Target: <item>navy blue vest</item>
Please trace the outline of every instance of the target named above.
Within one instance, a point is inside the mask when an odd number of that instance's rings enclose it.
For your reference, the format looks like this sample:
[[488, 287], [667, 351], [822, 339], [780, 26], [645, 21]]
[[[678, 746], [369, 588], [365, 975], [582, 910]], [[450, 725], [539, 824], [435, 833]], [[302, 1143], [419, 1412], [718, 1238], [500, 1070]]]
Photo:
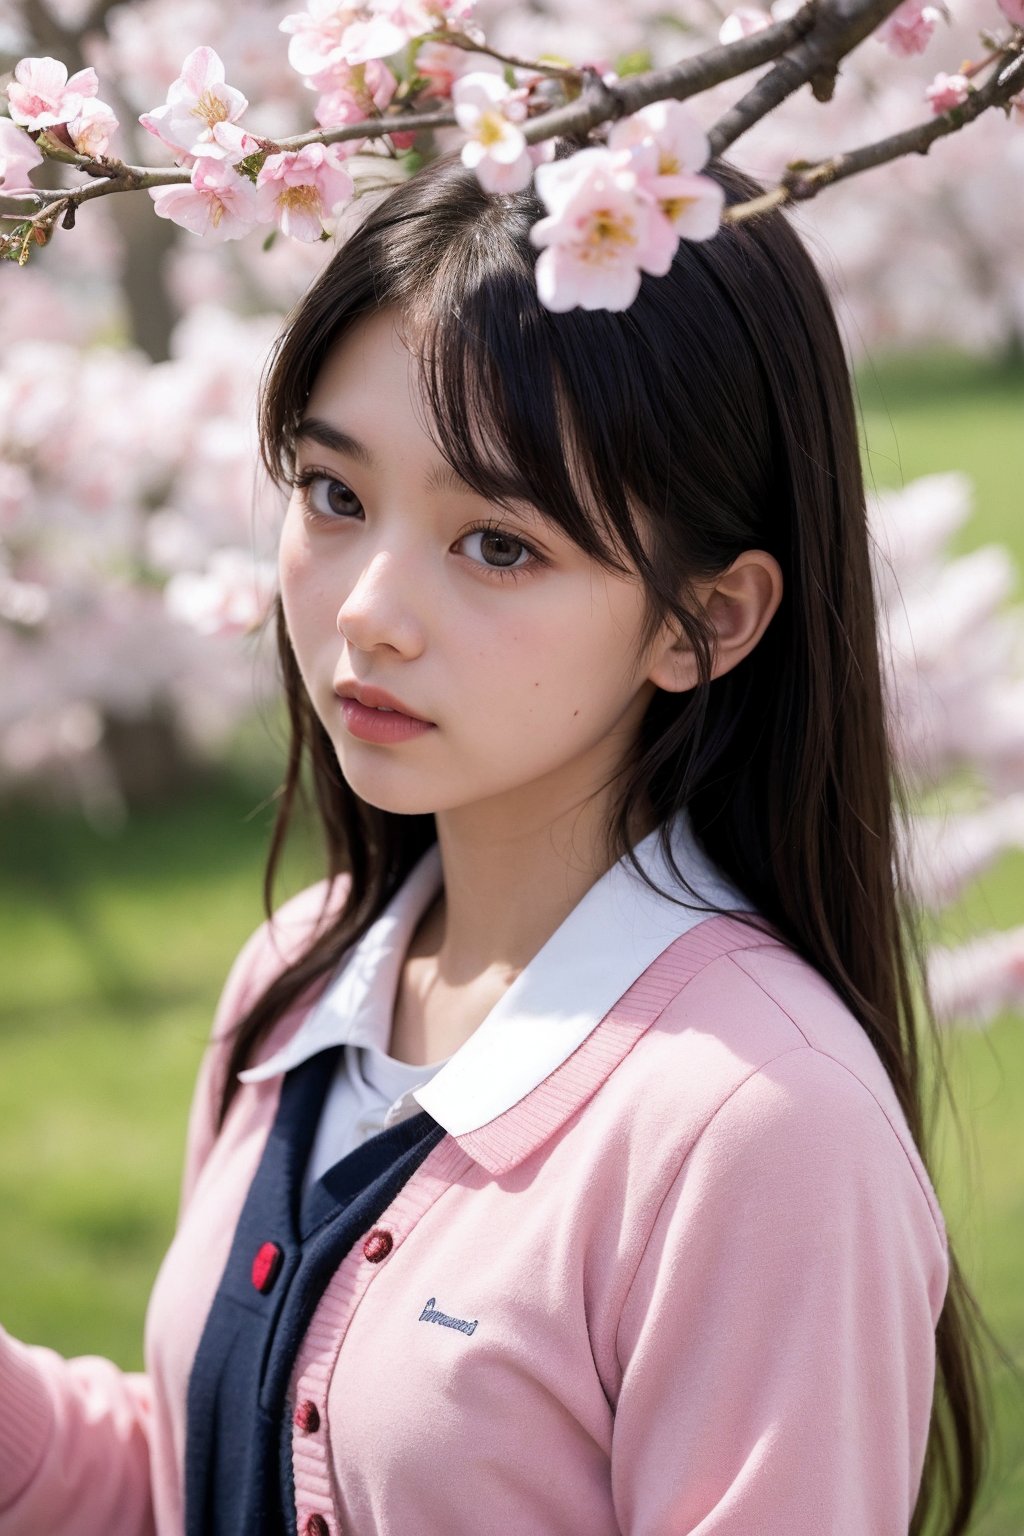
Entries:
[[343, 1047], [315, 1056], [286, 1075], [274, 1124], [237, 1225], [231, 1251], [200, 1342], [188, 1389], [185, 1470], [186, 1536], [273, 1536], [296, 1531], [291, 1466], [291, 1422], [286, 1410], [286, 1392], [301, 1341], [329, 1280], [356, 1240], [364, 1236], [445, 1132], [425, 1111], [373, 1137], [337, 1163], [302, 1196], [303, 1177], [323, 1103]]

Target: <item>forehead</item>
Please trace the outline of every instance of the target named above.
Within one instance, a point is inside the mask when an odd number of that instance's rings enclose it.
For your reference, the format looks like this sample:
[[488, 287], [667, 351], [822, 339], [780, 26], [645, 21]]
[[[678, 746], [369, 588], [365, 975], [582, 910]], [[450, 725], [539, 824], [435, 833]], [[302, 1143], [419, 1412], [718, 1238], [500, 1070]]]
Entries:
[[336, 402], [370, 420], [380, 423], [382, 408], [391, 412], [421, 406], [419, 363], [404, 341], [393, 312], [382, 310], [361, 318], [330, 347], [310, 390], [308, 406], [317, 410]]

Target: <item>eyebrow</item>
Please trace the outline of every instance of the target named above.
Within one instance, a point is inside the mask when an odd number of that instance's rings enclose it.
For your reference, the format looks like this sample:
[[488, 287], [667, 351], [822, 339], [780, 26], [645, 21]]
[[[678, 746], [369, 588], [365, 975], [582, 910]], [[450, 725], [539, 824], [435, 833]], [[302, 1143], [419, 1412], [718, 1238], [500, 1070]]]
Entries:
[[[367, 446], [343, 430], [317, 417], [308, 417], [301, 422], [296, 433], [296, 440], [305, 439], [316, 443], [329, 450], [352, 459], [368, 468], [373, 468], [376, 463], [376, 458]], [[449, 491], [475, 494], [472, 489], [452, 467], [446, 464], [431, 470], [426, 479], [426, 489], [434, 491]]]

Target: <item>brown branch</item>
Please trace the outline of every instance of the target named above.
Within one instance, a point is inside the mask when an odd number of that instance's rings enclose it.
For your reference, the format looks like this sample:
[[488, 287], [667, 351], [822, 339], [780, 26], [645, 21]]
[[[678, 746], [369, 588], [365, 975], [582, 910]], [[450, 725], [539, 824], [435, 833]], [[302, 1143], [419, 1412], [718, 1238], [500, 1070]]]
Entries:
[[807, 201], [829, 186], [855, 175], [913, 153], [926, 155], [934, 142], [962, 129], [992, 107], [1005, 107], [1013, 97], [1024, 90], [1024, 41], [1024, 36], [1002, 54], [1003, 63], [982, 87], [971, 92], [964, 103], [905, 130], [856, 149], [844, 152], [812, 165], [796, 164], [790, 167], [777, 185], [755, 199], [728, 208], [723, 215], [723, 222], [737, 223], [792, 202]]
[[[576, 72], [583, 85], [578, 98], [532, 117], [523, 127], [528, 143], [564, 136], [584, 141], [592, 129], [664, 98], [683, 100], [774, 59], [774, 67], [717, 123], [711, 133], [712, 153], [718, 153], [808, 80], [821, 99], [827, 98], [841, 59], [878, 26], [899, 0], [809, 0], [793, 16], [732, 44], [712, 46], [669, 67], [614, 81], [605, 81], [595, 69]], [[925, 153], [936, 139], [963, 128], [991, 106], [1004, 105], [1024, 87], [1024, 33], [1015, 32], [1015, 41], [998, 54], [1003, 66], [961, 106], [902, 133], [815, 164], [792, 164], [777, 186], [761, 196], [726, 210], [725, 222], [738, 222], [771, 208], [812, 197], [829, 184], [908, 153]], [[79, 205], [109, 193], [188, 183], [191, 174], [186, 167], [149, 167], [87, 157], [44, 135], [39, 140], [40, 149], [95, 179], [67, 190], [37, 189], [26, 202], [35, 212], [0, 215], [24, 221], [0, 242], [8, 250], [14, 242], [26, 255], [30, 238], [45, 243], [60, 219], [70, 228]], [[265, 152], [294, 151], [314, 142], [325, 144], [454, 126], [453, 111], [419, 112], [404, 110], [328, 130], [318, 130], [277, 141], [253, 136]], [[515, 67], [530, 68], [528, 62], [508, 59]]]
[[[530, 144], [556, 136], [583, 137], [601, 123], [625, 116], [661, 99], [684, 100], [779, 56], [813, 27], [820, 0], [809, 0], [795, 15], [734, 43], [714, 45], [671, 66], [606, 84], [595, 71], [590, 71], [580, 99], [532, 118], [523, 128]], [[881, 4], [883, 0], [856, 0], [860, 4]], [[884, 0], [891, 11], [899, 0]]]
[[709, 137], [713, 155], [720, 155], [744, 133], [809, 81], [817, 98], [822, 101], [830, 99], [839, 62], [878, 27], [895, 8], [891, 0], [869, 0], [868, 4], [852, 3], [847, 0], [832, 0], [832, 4], [820, 3], [818, 20], [808, 36], [775, 64], [710, 130]]

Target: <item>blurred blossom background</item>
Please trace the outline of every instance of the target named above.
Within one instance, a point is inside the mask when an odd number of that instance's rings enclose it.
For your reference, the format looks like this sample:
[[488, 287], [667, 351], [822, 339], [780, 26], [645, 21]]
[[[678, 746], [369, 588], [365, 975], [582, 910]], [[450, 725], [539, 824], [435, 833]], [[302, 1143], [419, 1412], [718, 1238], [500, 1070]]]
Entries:
[[[94, 200], [24, 268], [0, 262], [0, 917], [5, 945], [0, 1086], [0, 1244], [19, 1261], [0, 1267], [0, 1318], [14, 1333], [71, 1352], [105, 1353], [137, 1367], [146, 1295], [173, 1223], [188, 1095], [218, 990], [236, 949], [260, 919], [260, 875], [282, 755], [268, 610], [282, 500], [257, 467], [255, 408], [260, 371], [283, 316], [330, 256], [334, 244], [263, 237], [208, 244], [155, 214], [145, 193]], [[828, 191], [793, 214], [834, 295], [857, 380], [894, 738], [914, 804], [909, 859], [929, 930], [931, 982], [962, 1126], [939, 1104], [934, 1176], [973, 1286], [1007, 1353], [990, 1371], [1001, 1442], [977, 1536], [1019, 1536], [1024, 1527], [1024, 1355], [1024, 601], [1024, 113], [989, 112], [966, 131]], [[251, 104], [246, 125], [279, 137], [311, 127], [313, 98], [289, 63], [283, 3], [230, 0], [0, 0], [0, 86], [21, 57], [50, 54], [74, 70], [93, 64], [121, 126], [110, 150], [133, 163], [170, 163], [136, 119], [163, 102], [188, 50], [208, 43]], [[731, 158], [768, 181], [793, 158], [818, 159], [926, 118], [928, 83], [982, 52], [978, 33], [1001, 22], [994, 0], [954, 0], [924, 53], [904, 58], [870, 38], [845, 63], [827, 109], [804, 92], [737, 143]], [[495, 48], [624, 72], [672, 62], [716, 39], [732, 7], [723, 0], [553, 0], [528, 4], [479, 0], [474, 16]], [[697, 98], [693, 107], [708, 127], [750, 78]], [[287, 869], [293, 887], [319, 875], [313, 848], [298, 846]]]

